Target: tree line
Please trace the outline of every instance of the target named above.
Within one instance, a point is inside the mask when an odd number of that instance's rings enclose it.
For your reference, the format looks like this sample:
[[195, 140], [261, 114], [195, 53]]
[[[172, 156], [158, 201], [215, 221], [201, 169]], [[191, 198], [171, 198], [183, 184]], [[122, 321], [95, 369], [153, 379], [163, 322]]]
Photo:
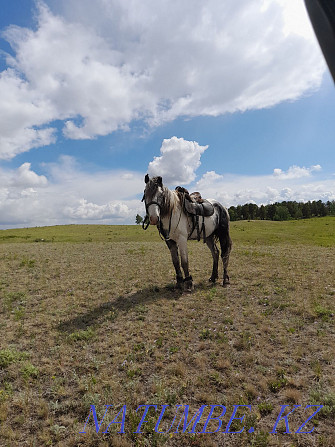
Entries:
[[320, 201], [310, 201], [303, 203], [304, 202], [289, 201], [277, 202], [272, 204], [259, 206], [252, 203], [243, 204], [245, 205], [232, 206], [228, 209], [231, 221], [244, 220], [264, 220], [283, 221], [293, 219], [307, 219], [313, 217], [335, 216], [335, 200], [324, 202]]

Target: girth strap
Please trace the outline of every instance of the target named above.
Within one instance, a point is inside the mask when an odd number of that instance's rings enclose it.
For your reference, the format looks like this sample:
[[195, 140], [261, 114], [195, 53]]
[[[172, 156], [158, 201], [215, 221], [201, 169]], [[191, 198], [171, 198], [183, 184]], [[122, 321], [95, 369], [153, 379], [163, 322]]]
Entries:
[[192, 234], [195, 229], [197, 230], [197, 240], [199, 243], [201, 236], [201, 232], [203, 235], [203, 240], [204, 244], [206, 241], [205, 222], [205, 218], [204, 216], [200, 216], [202, 219], [201, 229], [200, 230], [199, 224], [199, 215], [192, 215], [192, 229], [188, 236], [188, 240], [190, 238]]

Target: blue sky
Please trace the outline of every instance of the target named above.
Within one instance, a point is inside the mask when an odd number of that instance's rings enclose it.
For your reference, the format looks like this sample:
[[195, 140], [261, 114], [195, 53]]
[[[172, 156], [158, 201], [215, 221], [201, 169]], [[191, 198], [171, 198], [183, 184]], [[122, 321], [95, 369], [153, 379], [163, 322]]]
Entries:
[[218, 1], [181, 0], [173, 6], [170, 1], [136, 0], [72, 0], [14, 1], [2, 3], [0, 52], [0, 228], [76, 223], [133, 223], [136, 213], [144, 214], [140, 201], [144, 174], [162, 175], [164, 183], [171, 187], [181, 184], [192, 190], [201, 190], [203, 196], [215, 198], [227, 206], [253, 202], [258, 204], [284, 200], [335, 200], [335, 165], [334, 161], [335, 121], [335, 89], [307, 17], [302, 0]]

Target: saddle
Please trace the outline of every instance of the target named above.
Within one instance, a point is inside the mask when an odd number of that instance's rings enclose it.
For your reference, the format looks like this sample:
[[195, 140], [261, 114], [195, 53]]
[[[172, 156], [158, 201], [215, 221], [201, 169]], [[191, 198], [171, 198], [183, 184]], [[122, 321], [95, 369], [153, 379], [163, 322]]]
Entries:
[[[207, 200], [202, 198], [200, 192], [194, 192], [190, 194], [186, 188], [180, 187], [176, 187], [176, 191], [183, 194], [185, 199], [183, 202], [185, 211], [192, 217], [193, 227], [189, 236], [192, 234], [195, 229], [197, 229], [197, 238], [199, 242], [201, 234], [203, 232], [203, 240], [205, 243], [205, 221], [204, 217], [208, 217], [214, 215], [214, 205]], [[203, 216], [201, 229], [200, 231], [199, 224], [199, 216]]]
[[[200, 195], [200, 200], [194, 201], [195, 200], [189, 201], [186, 196], [185, 205], [185, 209], [189, 214], [197, 216], [201, 216], [208, 217], [213, 215], [214, 213], [214, 206], [208, 200], [204, 199], [203, 200]], [[192, 199], [192, 194], [190, 196]]]
[[208, 217], [214, 215], [214, 207], [211, 202], [207, 200], [202, 198], [200, 192], [194, 192], [190, 194], [187, 189], [183, 187], [177, 186], [175, 190], [179, 193], [184, 194], [184, 208], [187, 213], [194, 216], [199, 216]]

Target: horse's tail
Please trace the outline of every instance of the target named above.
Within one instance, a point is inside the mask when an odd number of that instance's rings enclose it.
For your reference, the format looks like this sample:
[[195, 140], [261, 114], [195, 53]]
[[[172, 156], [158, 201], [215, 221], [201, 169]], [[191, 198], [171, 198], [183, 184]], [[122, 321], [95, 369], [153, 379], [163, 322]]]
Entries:
[[224, 265], [228, 260], [232, 245], [232, 241], [230, 237], [229, 231], [230, 223], [230, 218], [228, 210], [224, 206], [217, 202], [213, 203], [213, 204], [216, 209], [218, 213], [218, 224], [216, 229], [214, 233], [216, 240], [219, 240], [220, 244], [221, 251], [221, 255]]

